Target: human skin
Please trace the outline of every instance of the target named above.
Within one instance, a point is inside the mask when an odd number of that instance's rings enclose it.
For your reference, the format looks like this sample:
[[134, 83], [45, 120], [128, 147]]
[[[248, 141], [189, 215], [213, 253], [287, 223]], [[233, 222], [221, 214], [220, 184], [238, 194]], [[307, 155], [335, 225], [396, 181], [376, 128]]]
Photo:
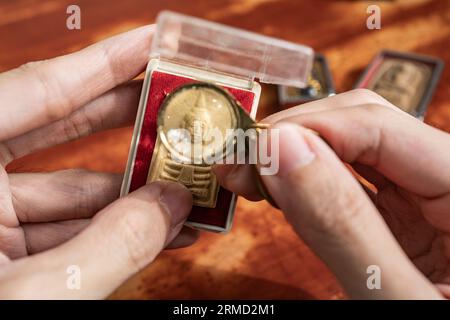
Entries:
[[[100, 42], [78, 52], [49, 60], [29, 63], [0, 75], [0, 210], [0, 298], [72, 299], [77, 298], [90, 299], [105, 298], [125, 280], [152, 262], [162, 249], [169, 247], [181, 247], [193, 243], [198, 235], [194, 230], [182, 227], [191, 209], [192, 199], [190, 192], [179, 184], [159, 182], [147, 185], [118, 200], [122, 175], [78, 170], [68, 170], [46, 173], [7, 173], [4, 168], [12, 160], [37, 150], [81, 137], [102, 130], [131, 125], [135, 118], [142, 81], [129, 81], [144, 70], [148, 60], [153, 27], [148, 25]], [[68, 290], [67, 281], [72, 264], [80, 268], [81, 290]]]
[[[269, 193], [298, 234], [328, 266], [352, 298], [405, 299], [432, 299], [450, 296], [450, 170], [450, 135], [434, 128], [405, 113], [371, 91], [359, 89], [282, 111], [261, 121], [279, 130], [279, 169], [278, 174], [261, 176]], [[213, 168], [220, 182], [225, 187], [251, 200], [261, 200], [260, 194], [252, 176], [253, 172], [249, 165], [221, 165]], [[367, 267], [377, 265], [381, 271], [381, 290], [369, 290], [367, 284]], [[351, 166], [357, 173], [375, 186], [376, 190], [360, 184], [347, 165]], [[270, 144], [270, 138], [264, 143]]]
[[[8, 174], [3, 168], [13, 160], [34, 151], [104, 130], [133, 124], [142, 82], [130, 81], [146, 67], [153, 27], [144, 27], [106, 40], [75, 53], [45, 61], [29, 63], [0, 75], [0, 165], [0, 298], [104, 298], [125, 280], [153, 261], [163, 248], [190, 245], [196, 238], [198, 233], [182, 226], [191, 208], [192, 200], [188, 191], [180, 185], [167, 183], [150, 184], [117, 201], [121, 175], [75, 170], [67, 170], [50, 173], [28, 173]], [[314, 102], [273, 115], [265, 120], [280, 130], [280, 171], [276, 176], [263, 176], [265, 185], [296, 231], [329, 266], [352, 298], [432, 298], [449, 297], [450, 222], [448, 218], [450, 182], [448, 168], [450, 156], [443, 151], [450, 147], [450, 137], [403, 113], [375, 94], [361, 89]], [[248, 166], [224, 166], [215, 168], [222, 185], [252, 200], [261, 199], [256, 187], [251, 181], [253, 172]], [[382, 290], [368, 290], [366, 267], [377, 264], [382, 270]], [[82, 285], [81, 290], [68, 290], [66, 270], [71, 264], [81, 267]], [[342, 163], [347, 163], [378, 188], [377, 194], [363, 188]], [[321, 139], [305, 128], [319, 132]]]

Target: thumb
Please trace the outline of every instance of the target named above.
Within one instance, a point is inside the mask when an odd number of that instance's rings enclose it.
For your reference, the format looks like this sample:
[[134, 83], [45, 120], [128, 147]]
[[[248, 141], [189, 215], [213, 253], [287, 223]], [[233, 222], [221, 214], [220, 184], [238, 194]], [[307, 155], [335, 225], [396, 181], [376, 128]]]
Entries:
[[[176, 183], [157, 182], [145, 186], [116, 201], [98, 213], [88, 228], [66, 243], [54, 249], [19, 260], [14, 261], [2, 269], [0, 296], [11, 298], [11, 294], [17, 294], [17, 298], [78, 298], [89, 299], [104, 298], [128, 278], [153, 261], [160, 251], [173, 240], [181, 229], [192, 206], [191, 193], [184, 187]], [[74, 283], [79, 285], [70, 286], [71, 279], [70, 270], [76, 270], [78, 277]]]
[[[273, 157], [278, 145], [279, 163], [279, 171], [273, 175], [261, 176], [271, 195], [295, 230], [331, 269], [351, 296], [361, 298], [376, 297], [380, 298], [407, 297], [410, 292], [416, 292], [409, 297], [419, 298], [422, 293], [424, 297], [436, 295], [436, 291], [416, 269], [400, 248], [378, 212], [358, 182], [325, 142], [308, 130], [294, 123], [288, 122], [279, 122], [274, 125], [272, 130], [277, 130], [279, 139], [277, 146], [273, 145], [278, 141], [260, 141], [269, 145]], [[383, 272], [383, 290], [369, 290], [367, 284], [367, 270], [370, 265], [377, 265]], [[399, 273], [414, 280], [407, 284], [398, 277]], [[407, 288], [413, 285], [421, 284], [421, 293]], [[270, 137], [278, 136], [271, 133]]]
[[[278, 151], [279, 170], [271, 175], [261, 175], [265, 185], [273, 198], [297, 232], [301, 233], [303, 238], [308, 239], [328, 241], [332, 238], [340, 238], [350, 232], [354, 232], [352, 225], [358, 223], [363, 216], [376, 215], [376, 210], [359, 184], [345, 166], [323, 140], [304, 127], [290, 122], [279, 122], [272, 126], [269, 137], [270, 141], [261, 141], [261, 145], [268, 144], [273, 158]], [[266, 138], [262, 134], [261, 139]]]

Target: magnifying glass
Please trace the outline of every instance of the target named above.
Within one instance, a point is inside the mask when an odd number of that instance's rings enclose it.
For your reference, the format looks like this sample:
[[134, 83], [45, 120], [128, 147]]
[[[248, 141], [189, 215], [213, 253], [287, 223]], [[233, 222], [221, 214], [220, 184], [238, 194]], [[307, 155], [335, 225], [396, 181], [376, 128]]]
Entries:
[[[255, 122], [227, 91], [211, 83], [198, 82], [181, 86], [167, 96], [160, 108], [157, 121], [159, 138], [174, 160], [183, 163], [203, 165], [209, 163], [211, 159], [222, 160], [235, 151], [236, 139], [235, 129], [240, 129], [244, 131], [253, 127], [257, 133], [259, 129], [267, 129], [268, 125]], [[257, 170], [255, 170], [255, 180], [262, 196], [274, 204], [263, 183]], [[257, 139], [255, 134], [252, 139]]]
[[158, 116], [158, 133], [163, 144], [171, 154], [172, 157], [183, 162], [200, 164], [211, 158], [218, 160], [223, 159], [234, 151], [236, 136], [235, 129], [245, 130], [257, 124], [250, 118], [232, 96], [222, 88], [210, 83], [193, 83], [180, 87], [167, 96], [160, 109]]

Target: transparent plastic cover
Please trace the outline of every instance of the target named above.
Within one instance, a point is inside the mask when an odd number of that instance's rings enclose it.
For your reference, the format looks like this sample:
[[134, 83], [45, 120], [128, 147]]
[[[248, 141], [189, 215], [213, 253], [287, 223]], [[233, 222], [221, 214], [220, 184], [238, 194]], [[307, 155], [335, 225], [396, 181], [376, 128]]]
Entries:
[[309, 47], [223, 25], [200, 19], [168, 11], [164, 11], [158, 15], [156, 32], [152, 44], [151, 56], [169, 60], [180, 63], [198, 67], [208, 70], [227, 74], [242, 78], [253, 80], [257, 78], [260, 82], [300, 87], [304, 87], [307, 82], [307, 77], [311, 70], [314, 54], [313, 50]]

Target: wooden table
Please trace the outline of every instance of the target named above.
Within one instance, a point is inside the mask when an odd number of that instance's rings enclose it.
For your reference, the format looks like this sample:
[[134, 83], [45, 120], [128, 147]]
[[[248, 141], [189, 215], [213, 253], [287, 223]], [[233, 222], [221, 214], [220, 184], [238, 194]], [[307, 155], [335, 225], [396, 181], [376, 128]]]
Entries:
[[[48, 58], [74, 51], [99, 40], [144, 24], [152, 23], [160, 10], [169, 9], [311, 46], [328, 58], [338, 93], [351, 89], [358, 77], [374, 55], [384, 48], [428, 54], [440, 57], [450, 66], [450, 1], [444, 0], [387, 1], [379, 2], [382, 12], [382, 30], [370, 30], [366, 29], [367, 6], [375, 1], [234, 0], [191, 1], [175, 0], [81, 0], [77, 1], [67, 0], [0, 0], [0, 71], [4, 71], [29, 61]], [[280, 213], [265, 202], [253, 203], [239, 199], [234, 227], [228, 235], [204, 233], [198, 243], [189, 248], [163, 252], [153, 264], [128, 281], [111, 296], [115, 299], [171, 299], [209, 298], [337, 299], [345, 297], [342, 290], [328, 270], [293, 232]], [[111, 172], [122, 172], [125, 165], [131, 134], [131, 127], [102, 133], [19, 159], [8, 167], [9, 171], [39, 171], [78, 167]], [[448, 67], [443, 74], [426, 118], [426, 122], [450, 132], [450, 72]], [[83, 29], [69, 32], [65, 26], [67, 5], [75, 3], [81, 7]], [[275, 93], [272, 87], [264, 87], [263, 100], [258, 116], [262, 117], [277, 110]]]

